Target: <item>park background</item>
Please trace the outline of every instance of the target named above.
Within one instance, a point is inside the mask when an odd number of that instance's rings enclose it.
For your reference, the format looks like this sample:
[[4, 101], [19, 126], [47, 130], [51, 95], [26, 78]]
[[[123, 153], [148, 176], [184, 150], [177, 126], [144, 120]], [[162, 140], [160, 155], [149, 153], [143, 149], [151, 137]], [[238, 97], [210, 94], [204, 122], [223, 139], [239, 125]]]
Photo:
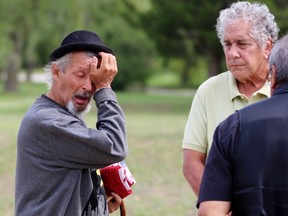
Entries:
[[[192, 209], [192, 191], [182, 175], [182, 151], [181, 147], [183, 132], [195, 90], [205, 79], [226, 70], [222, 48], [215, 34], [215, 25], [219, 11], [235, 1], [223, 0], [176, 0], [88, 0], [82, 1], [60, 0], [56, 1], [36, 0], [2, 0], [0, 4], [0, 143], [0, 216], [10, 216], [14, 215], [14, 186], [17, 133], [24, 113], [39, 95], [46, 92], [46, 88], [43, 67], [47, 63], [49, 54], [59, 45], [64, 36], [75, 30], [86, 29], [97, 32], [106, 44], [114, 50], [117, 57], [119, 72], [112, 85], [117, 94], [118, 100], [126, 115], [129, 151], [126, 161], [137, 182], [133, 187], [133, 194], [125, 199], [128, 216], [155, 215], [195, 215]], [[281, 30], [280, 36], [287, 33], [288, 25], [288, 0], [266, 0], [261, 2], [266, 3], [274, 15]], [[94, 127], [96, 118], [94, 109], [84, 118], [88, 126]]]

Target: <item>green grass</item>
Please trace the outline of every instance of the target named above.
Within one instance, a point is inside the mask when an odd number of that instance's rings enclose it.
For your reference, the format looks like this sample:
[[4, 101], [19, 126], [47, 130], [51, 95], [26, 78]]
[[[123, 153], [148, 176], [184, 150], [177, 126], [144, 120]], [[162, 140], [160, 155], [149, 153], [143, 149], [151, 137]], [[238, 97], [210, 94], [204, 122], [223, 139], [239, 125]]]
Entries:
[[[176, 59], [169, 61], [169, 66], [167, 70], [156, 73], [153, 74], [147, 81], [147, 85], [151, 87], [157, 87], [173, 89], [181, 88], [182, 85], [183, 87], [183, 83], [181, 83], [180, 73], [182, 72], [183, 68], [183, 62]], [[195, 65], [189, 69], [189, 76], [187, 81], [186, 86], [194, 87], [196, 88], [208, 78], [208, 70], [207, 65], [210, 63], [205, 59], [199, 59], [196, 65]]]
[[179, 75], [174, 72], [165, 72], [165, 76], [164, 77], [163, 73], [155, 74], [148, 79], [148, 85], [151, 86], [167, 88], [174, 88], [179, 87], [180, 83], [180, 79]]
[[[167, 216], [184, 215], [194, 215], [192, 210], [192, 192], [185, 180], [182, 174], [182, 153], [181, 146], [183, 131], [191, 103], [192, 95], [184, 94], [180, 91], [175, 91], [166, 93], [157, 91], [155, 92], [117, 92], [119, 104], [123, 107], [126, 116], [129, 150], [129, 154], [126, 161], [131, 171], [137, 182], [133, 187], [133, 194], [125, 199], [127, 215], [132, 216], [155, 216], [163, 215]], [[1, 138], [0, 153], [0, 215], [5, 216], [12, 216], [14, 204], [14, 183], [17, 133], [22, 117], [29, 106], [34, 102], [35, 98], [46, 91], [45, 85], [41, 84], [30, 84], [21, 85], [20, 92], [16, 94], [0, 92], [0, 134]], [[89, 126], [94, 127], [95, 123], [95, 108], [84, 118]], [[111, 214], [116, 216], [118, 212]]]

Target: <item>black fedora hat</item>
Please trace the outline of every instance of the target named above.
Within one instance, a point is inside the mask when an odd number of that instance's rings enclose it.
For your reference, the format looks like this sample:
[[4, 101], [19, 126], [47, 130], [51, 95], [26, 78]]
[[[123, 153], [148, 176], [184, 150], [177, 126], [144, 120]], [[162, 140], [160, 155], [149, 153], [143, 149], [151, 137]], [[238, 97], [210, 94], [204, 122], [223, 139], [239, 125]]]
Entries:
[[114, 55], [114, 53], [111, 49], [104, 45], [102, 41], [99, 36], [95, 33], [87, 30], [78, 30], [80, 31], [75, 31], [66, 36], [63, 40], [60, 46], [51, 53], [49, 57], [49, 61], [53, 61], [63, 56], [68, 53], [72, 52], [81, 51], [89, 51], [94, 52], [97, 54], [99, 52], [104, 52], [109, 53]]

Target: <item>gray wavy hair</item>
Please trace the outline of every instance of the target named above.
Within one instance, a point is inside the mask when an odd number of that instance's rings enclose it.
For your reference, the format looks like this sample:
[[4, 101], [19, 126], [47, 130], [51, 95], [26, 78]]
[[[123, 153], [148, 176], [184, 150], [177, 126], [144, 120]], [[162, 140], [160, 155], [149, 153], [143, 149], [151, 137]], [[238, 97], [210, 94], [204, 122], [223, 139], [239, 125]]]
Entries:
[[49, 63], [44, 66], [44, 70], [46, 74], [46, 82], [48, 89], [51, 89], [52, 85], [54, 81], [53, 75], [52, 72], [52, 65], [55, 64], [60, 68], [61, 68], [61, 72], [64, 73], [69, 62], [70, 62], [71, 56], [73, 54], [69, 53], [54, 61], [49, 62]]
[[260, 47], [263, 48], [267, 40], [271, 38], [273, 45], [277, 41], [278, 37], [279, 29], [275, 21], [274, 15], [270, 13], [268, 8], [265, 4], [259, 3], [255, 3], [257, 2], [252, 3], [246, 1], [238, 2], [234, 3], [228, 8], [221, 11], [217, 21], [216, 27], [217, 35], [223, 47], [224, 45], [224, 35], [225, 29], [227, 25], [234, 24], [240, 21], [247, 23], [252, 23], [251, 33], [251, 37], [255, 39]]
[[276, 80], [277, 84], [286, 81], [287, 83], [288, 79], [288, 35], [286, 35], [280, 39], [274, 46], [269, 56], [269, 60], [270, 72], [271, 74], [271, 69], [273, 65], [274, 65], [277, 71], [276, 76]]

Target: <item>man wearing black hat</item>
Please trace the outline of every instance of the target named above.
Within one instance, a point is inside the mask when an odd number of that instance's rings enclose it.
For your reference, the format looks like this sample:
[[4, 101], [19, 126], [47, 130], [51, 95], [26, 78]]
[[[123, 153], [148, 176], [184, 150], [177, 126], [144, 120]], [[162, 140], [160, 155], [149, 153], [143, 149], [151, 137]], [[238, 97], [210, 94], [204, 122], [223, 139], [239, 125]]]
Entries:
[[[90, 215], [107, 215], [119, 207], [121, 199], [117, 194], [113, 194], [114, 202], [107, 204], [101, 181], [95, 171], [96, 170], [120, 161], [124, 160], [127, 154], [125, 122], [123, 111], [117, 102], [115, 94], [111, 88], [111, 84], [117, 72], [117, 63], [113, 51], [102, 43], [98, 35], [89, 31], [75, 31], [64, 38], [60, 47], [53, 51], [45, 68], [47, 73], [48, 93], [39, 97], [24, 116], [19, 130], [17, 144], [17, 157], [15, 199], [15, 216], [36, 216], [67, 215], [71, 216]], [[88, 128], [82, 119], [83, 115], [89, 111], [91, 98], [95, 101], [98, 112], [96, 128]]]

